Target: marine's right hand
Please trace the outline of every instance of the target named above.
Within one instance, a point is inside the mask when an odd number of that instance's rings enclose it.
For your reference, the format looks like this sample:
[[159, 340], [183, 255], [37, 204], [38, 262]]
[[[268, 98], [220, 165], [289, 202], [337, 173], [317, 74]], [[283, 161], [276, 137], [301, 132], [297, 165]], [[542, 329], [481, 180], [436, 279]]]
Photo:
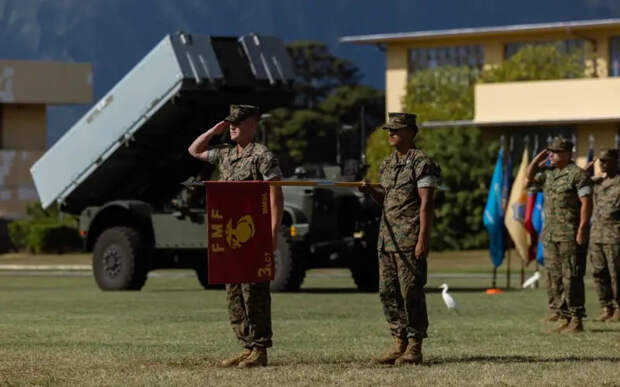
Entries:
[[210, 129], [214, 134], [221, 134], [225, 132], [228, 128], [230, 124], [228, 121], [221, 121], [218, 123]]
[[537, 163], [542, 161], [545, 160], [548, 155], [548, 151], [547, 149], [543, 149], [540, 153], [536, 155], [534, 161], [537, 162]]

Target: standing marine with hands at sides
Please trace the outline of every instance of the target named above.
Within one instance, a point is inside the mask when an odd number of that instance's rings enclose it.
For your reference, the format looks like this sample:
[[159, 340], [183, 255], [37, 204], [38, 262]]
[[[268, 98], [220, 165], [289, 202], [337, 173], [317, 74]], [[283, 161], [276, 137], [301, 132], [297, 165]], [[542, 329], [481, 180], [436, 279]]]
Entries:
[[439, 182], [440, 174], [440, 167], [415, 145], [414, 141], [418, 131], [415, 114], [401, 113], [389, 113], [389, 120], [382, 128], [389, 131], [388, 138], [390, 145], [395, 148], [394, 152], [384, 160], [380, 167], [381, 188], [373, 187], [365, 181], [361, 182], [360, 191], [369, 194], [383, 208], [378, 241], [380, 296], [384, 312], [394, 340], [394, 349], [373, 360], [380, 364], [421, 364], [423, 360], [422, 349], [423, 339], [427, 337], [428, 319], [424, 289], [427, 279], [427, 256], [430, 248], [429, 239], [434, 208], [433, 193]]
[[[251, 105], [230, 105], [230, 115], [195, 139], [188, 150], [193, 157], [218, 166], [221, 180], [232, 181], [263, 180], [275, 181], [282, 178], [278, 160], [264, 145], [253, 142], [257, 130], [259, 115], [259, 108]], [[271, 310], [271, 299], [268, 281], [259, 283], [227, 284], [226, 289], [230, 322], [234, 332], [244, 348], [241, 353], [223, 361], [220, 366], [227, 367], [237, 366], [243, 368], [267, 365], [267, 348], [272, 347]], [[272, 185], [270, 189], [271, 225], [274, 251], [277, 246], [277, 236], [283, 213], [283, 193], [281, 187]], [[208, 146], [212, 138], [225, 132], [229, 130], [230, 136], [235, 145], [226, 144], [215, 146]]]
[[[586, 172], [571, 162], [573, 144], [564, 138], [556, 137], [547, 148], [538, 154], [527, 167], [527, 181], [542, 189], [545, 201], [544, 210], [545, 221], [542, 233], [542, 238], [545, 255], [545, 266], [548, 271], [550, 308], [553, 314], [549, 320], [557, 319], [563, 322], [552, 331], [572, 333], [584, 331], [582, 319], [585, 315], [585, 291], [583, 278], [585, 273], [589, 223], [592, 210], [592, 184]], [[551, 166], [543, 166], [548, 155]]]

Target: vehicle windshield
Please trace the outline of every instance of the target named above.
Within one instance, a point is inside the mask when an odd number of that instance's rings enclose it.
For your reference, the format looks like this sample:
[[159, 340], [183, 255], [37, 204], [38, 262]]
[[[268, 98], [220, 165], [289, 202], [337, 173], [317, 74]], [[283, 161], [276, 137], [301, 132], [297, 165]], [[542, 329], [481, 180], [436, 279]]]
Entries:
[[294, 178], [315, 179], [339, 180], [342, 178], [341, 170], [339, 166], [333, 165], [306, 164], [295, 168], [295, 173], [290, 177]]

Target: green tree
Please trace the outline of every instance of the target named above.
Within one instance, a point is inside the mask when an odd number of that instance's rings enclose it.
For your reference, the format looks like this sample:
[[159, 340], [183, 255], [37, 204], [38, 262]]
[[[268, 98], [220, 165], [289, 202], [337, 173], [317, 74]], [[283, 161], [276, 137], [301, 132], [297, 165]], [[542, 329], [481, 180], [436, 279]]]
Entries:
[[318, 163], [327, 161], [332, 162], [336, 159], [336, 150], [334, 140], [339, 123], [336, 119], [318, 110], [306, 109], [294, 109], [281, 108], [270, 111], [271, 117], [263, 123], [268, 126], [269, 136], [268, 146], [279, 158], [285, 175], [290, 174], [293, 167], [302, 163]]
[[270, 117], [263, 122], [268, 132], [268, 145], [279, 158], [285, 174], [289, 174], [295, 166], [304, 163], [333, 163], [336, 159], [336, 137], [343, 125], [353, 125], [357, 138], [341, 136], [342, 144], [345, 150], [354, 149], [358, 155], [360, 147], [359, 132], [359, 124], [361, 120], [361, 106], [365, 107], [364, 119], [367, 127], [374, 127], [384, 118], [384, 92], [370, 87], [358, 85], [360, 77], [358, 69], [349, 61], [337, 57], [330, 53], [326, 45], [319, 42], [292, 42], [287, 47], [292, 59], [297, 77], [295, 85], [296, 97], [292, 107], [276, 109], [270, 112]]
[[360, 85], [345, 85], [335, 89], [319, 104], [319, 109], [325, 113], [339, 120], [339, 122], [352, 125], [358, 124], [361, 118], [360, 108], [364, 105], [364, 109], [366, 124], [370, 127], [374, 127], [380, 124], [384, 120], [385, 112], [385, 93], [372, 87]]
[[526, 45], [509, 59], [504, 62], [500, 66], [492, 67], [482, 73], [479, 81], [487, 83], [497, 82], [562, 79], [573, 78], [581, 78], [585, 76], [584, 55], [583, 50], [577, 50], [567, 53], [558, 45]]
[[[385, 92], [370, 87], [361, 85], [347, 85], [336, 89], [319, 105], [319, 109], [330, 117], [337, 119], [340, 125], [340, 129], [339, 133], [341, 145], [341, 152], [342, 160], [347, 159], [359, 159], [362, 147], [362, 134], [365, 141], [372, 129], [384, 122], [385, 113]], [[352, 129], [347, 131], [342, 130], [343, 125], [348, 125]], [[362, 123], [364, 126], [362, 133]]]
[[[422, 129], [418, 136], [418, 145], [442, 167], [442, 182], [436, 196], [437, 205], [435, 225], [430, 235], [434, 249], [466, 249], [486, 246], [488, 238], [481, 221], [489, 184], [498, 148], [498, 143], [483, 144], [480, 129], [447, 127], [438, 129]], [[404, 111], [417, 113], [419, 121], [440, 121], [467, 120], [472, 118], [474, 105], [473, 90], [476, 82], [495, 82], [574, 78], [585, 76], [580, 52], [564, 53], [556, 45], [538, 45], [525, 47], [502, 65], [480, 72], [466, 68], [450, 67], [419, 71], [411, 75], [407, 87], [407, 92], [403, 101]], [[387, 142], [387, 134], [377, 129], [370, 137], [367, 152], [371, 167], [368, 177], [373, 181], [378, 181], [378, 168], [381, 162], [392, 150]]]
[[343, 85], [354, 85], [358, 83], [361, 77], [357, 68], [350, 61], [337, 57], [330, 53], [328, 47], [325, 43], [314, 41], [296, 41], [287, 45], [287, 49], [292, 61], [296, 76], [294, 87], [296, 94], [295, 106], [300, 107], [313, 108], [334, 89]]

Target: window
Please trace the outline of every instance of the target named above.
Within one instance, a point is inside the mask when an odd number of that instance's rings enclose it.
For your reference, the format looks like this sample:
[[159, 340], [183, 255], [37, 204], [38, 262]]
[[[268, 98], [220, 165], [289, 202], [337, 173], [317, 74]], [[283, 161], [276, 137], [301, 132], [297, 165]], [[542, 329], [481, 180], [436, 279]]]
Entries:
[[514, 42], [506, 43], [504, 49], [504, 58], [507, 59], [511, 58], [514, 55], [522, 48], [528, 45], [558, 45], [561, 51], [565, 53], [571, 53], [580, 50], [584, 50], [584, 41], [581, 39], [567, 39], [569, 40], [553, 41], [532, 41]]
[[467, 45], [465, 46], [448, 46], [424, 48], [418, 48], [410, 49], [409, 54], [409, 73], [411, 74], [420, 70], [431, 69], [443, 66], [466, 66], [471, 68], [482, 69], [484, 62], [484, 47], [481, 45]]
[[610, 76], [616, 77], [620, 77], [620, 37], [611, 37], [609, 42], [610, 50]]

